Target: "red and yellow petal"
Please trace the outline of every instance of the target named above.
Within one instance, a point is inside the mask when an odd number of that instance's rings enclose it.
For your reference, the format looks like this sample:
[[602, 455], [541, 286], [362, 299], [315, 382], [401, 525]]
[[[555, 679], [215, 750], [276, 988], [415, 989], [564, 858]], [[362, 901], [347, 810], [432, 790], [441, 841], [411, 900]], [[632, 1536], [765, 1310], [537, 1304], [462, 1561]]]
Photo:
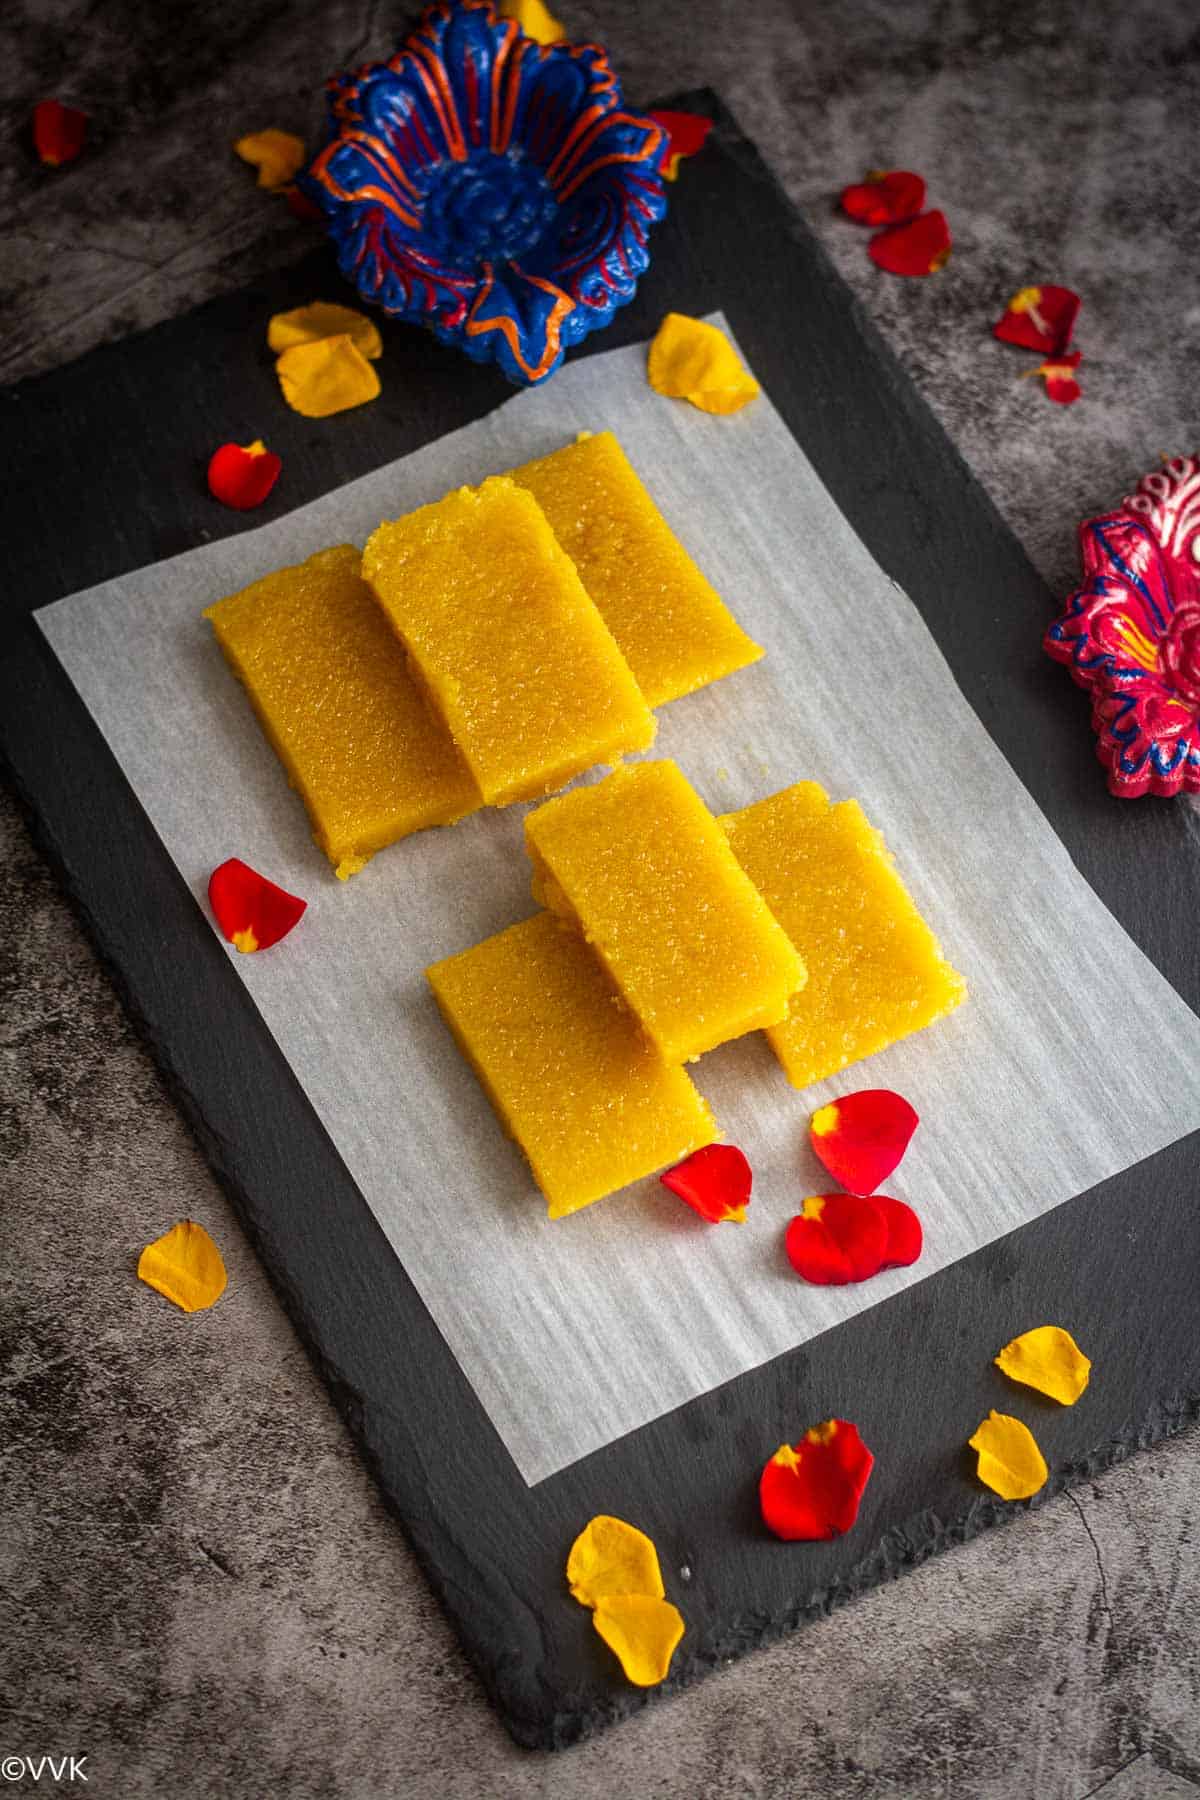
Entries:
[[817, 1285], [842, 1285], [867, 1279], [882, 1268], [888, 1242], [888, 1227], [881, 1209], [870, 1198], [839, 1193], [807, 1197], [801, 1211], [788, 1226], [785, 1242], [786, 1254], [794, 1270], [805, 1280]]
[[252, 952], [272, 947], [291, 931], [305, 912], [307, 902], [276, 885], [238, 858], [231, 858], [217, 867], [210, 877], [208, 892], [211, 908], [223, 936], [241, 952]]
[[659, 1177], [662, 1184], [678, 1196], [707, 1222], [743, 1222], [751, 1198], [752, 1170], [743, 1152], [734, 1145], [712, 1144], [697, 1151]]
[[218, 501], [236, 510], [249, 510], [263, 503], [274, 487], [282, 468], [282, 459], [276, 454], [268, 451], [260, 439], [244, 447], [230, 442], [220, 446], [213, 454], [208, 466], [207, 479], [209, 490]]
[[703, 147], [712, 129], [712, 120], [703, 116], [681, 111], [659, 110], [646, 115], [666, 133], [666, 142], [660, 158], [661, 171], [665, 179], [674, 181], [677, 177], [681, 161], [698, 153]]
[[1040, 376], [1044, 379], [1046, 396], [1053, 402], [1064, 405], [1074, 404], [1081, 396], [1082, 390], [1076, 376], [1076, 371], [1082, 359], [1082, 353], [1077, 350], [1046, 361], [1034, 369], [1026, 371], [1026, 376]]
[[853, 1526], [875, 1459], [852, 1422], [832, 1418], [809, 1430], [796, 1446], [783, 1444], [763, 1469], [759, 1485], [760, 1508], [765, 1525], [784, 1541], [819, 1541], [840, 1536]]
[[926, 196], [926, 185], [924, 179], [910, 170], [871, 171], [862, 183], [853, 184], [842, 191], [840, 198], [841, 209], [857, 222], [870, 226], [892, 225], [912, 219], [921, 212]]
[[919, 1115], [907, 1100], [889, 1089], [868, 1089], [849, 1094], [817, 1110], [810, 1121], [810, 1139], [814, 1151], [834, 1179], [851, 1194], [870, 1194], [893, 1172], [902, 1159], [919, 1122]]
[[941, 269], [951, 256], [952, 240], [945, 214], [938, 210], [933, 210], [909, 221], [878, 232], [869, 242], [868, 253], [877, 266], [893, 274], [909, 277], [926, 277]]
[[1001, 341], [1049, 355], [1057, 355], [1065, 351], [1070, 342], [1081, 304], [1080, 296], [1069, 288], [1051, 284], [1022, 288], [1010, 299], [1003, 315], [992, 328], [994, 336]]
[[55, 97], [37, 103], [34, 109], [32, 123], [34, 147], [39, 160], [46, 166], [55, 167], [71, 162], [80, 154], [87, 136], [88, 115], [79, 109], [65, 105]]

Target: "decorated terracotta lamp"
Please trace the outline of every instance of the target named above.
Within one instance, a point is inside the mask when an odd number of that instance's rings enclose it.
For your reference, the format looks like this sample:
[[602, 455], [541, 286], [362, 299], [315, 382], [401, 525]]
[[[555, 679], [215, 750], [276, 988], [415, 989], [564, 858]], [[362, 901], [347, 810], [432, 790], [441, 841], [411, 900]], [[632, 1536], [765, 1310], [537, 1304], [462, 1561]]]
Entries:
[[624, 109], [620, 87], [603, 50], [595, 45], [539, 44], [497, 14], [491, 0], [446, 0], [427, 9], [415, 31], [388, 61], [335, 77], [329, 84], [330, 140], [299, 183], [324, 213], [342, 270], [364, 297], [398, 319], [421, 323], [478, 362], [494, 361], [517, 386], [541, 383], [557, 369], [566, 349], [610, 322], [616, 309], [630, 300], [649, 261], [648, 232], [667, 210], [660, 163], [668, 141], [661, 125]]
[[1074, 680], [1092, 693], [1092, 721], [1111, 791], [1120, 798], [1200, 792], [1200, 455], [1168, 460], [1162, 470], [1147, 474], [1116, 511], [1086, 521], [1080, 528], [1084, 581], [1045, 636], [1045, 650], [1068, 667]]

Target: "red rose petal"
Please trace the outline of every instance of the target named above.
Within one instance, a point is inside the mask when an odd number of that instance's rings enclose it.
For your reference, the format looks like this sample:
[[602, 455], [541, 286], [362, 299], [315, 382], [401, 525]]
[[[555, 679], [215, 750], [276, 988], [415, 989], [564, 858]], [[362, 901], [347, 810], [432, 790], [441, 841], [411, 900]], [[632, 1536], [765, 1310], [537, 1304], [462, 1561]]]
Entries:
[[1074, 374], [1082, 358], [1081, 351], [1074, 351], [1043, 363], [1033, 370], [1027, 371], [1027, 375], [1039, 375], [1044, 378], [1046, 395], [1053, 402], [1065, 405], [1073, 404], [1082, 396], [1082, 389]]
[[247, 510], [258, 506], [268, 497], [281, 471], [282, 462], [278, 454], [267, 451], [261, 440], [247, 446], [228, 443], [216, 449], [206, 470], [209, 490], [217, 500], [234, 509]]
[[699, 152], [711, 131], [713, 121], [703, 116], [680, 111], [662, 110], [650, 112], [647, 116], [666, 133], [667, 141], [660, 155], [660, 170], [666, 179], [673, 180], [677, 177], [680, 161]]
[[882, 1268], [888, 1241], [888, 1227], [884, 1215], [873, 1199], [845, 1194], [831, 1194], [806, 1198], [802, 1213], [793, 1218], [786, 1232], [785, 1250], [793, 1269], [805, 1280], [816, 1285], [842, 1285], [867, 1279]]
[[52, 98], [41, 102], [34, 108], [32, 129], [35, 151], [44, 165], [55, 167], [70, 162], [78, 156], [85, 142], [88, 120], [88, 114]]
[[913, 1265], [923, 1253], [923, 1230], [917, 1214], [906, 1202], [879, 1194], [872, 1196], [873, 1204], [881, 1211], [886, 1229], [886, 1242], [882, 1262], [883, 1267], [904, 1267]]
[[889, 1089], [859, 1090], [817, 1110], [810, 1123], [810, 1139], [814, 1151], [834, 1179], [851, 1194], [870, 1194], [899, 1166], [919, 1122], [919, 1115], [905, 1099]]
[[1080, 296], [1068, 288], [1054, 285], [1024, 287], [1012, 297], [1003, 316], [992, 328], [994, 336], [1001, 341], [1050, 355], [1061, 353], [1069, 345], [1081, 304]]
[[861, 1500], [875, 1460], [855, 1425], [845, 1420], [832, 1419], [809, 1430], [796, 1446], [783, 1445], [765, 1465], [760, 1480], [760, 1508], [765, 1525], [784, 1541], [829, 1540], [849, 1530], [856, 1521]]
[[877, 265], [890, 273], [911, 277], [925, 277], [939, 270], [949, 258], [952, 246], [950, 231], [944, 214], [938, 209], [923, 214], [907, 223], [893, 226], [876, 234], [868, 244], [868, 253]]
[[217, 867], [210, 877], [208, 894], [213, 913], [224, 937], [240, 951], [251, 952], [271, 947], [291, 931], [306, 910], [307, 902], [276, 885], [238, 858], [231, 858]]
[[911, 171], [870, 171], [864, 182], [849, 186], [842, 191], [840, 202], [843, 211], [857, 222], [871, 226], [891, 225], [911, 219], [920, 213], [925, 202], [926, 186], [924, 179]]
[[301, 222], [311, 222], [323, 219], [322, 209], [302, 190], [295, 184], [291, 184], [284, 190], [288, 210]]
[[751, 1167], [743, 1152], [733, 1145], [713, 1144], [699, 1150], [660, 1177], [662, 1184], [676, 1194], [708, 1222], [743, 1222], [750, 1199], [752, 1182]]

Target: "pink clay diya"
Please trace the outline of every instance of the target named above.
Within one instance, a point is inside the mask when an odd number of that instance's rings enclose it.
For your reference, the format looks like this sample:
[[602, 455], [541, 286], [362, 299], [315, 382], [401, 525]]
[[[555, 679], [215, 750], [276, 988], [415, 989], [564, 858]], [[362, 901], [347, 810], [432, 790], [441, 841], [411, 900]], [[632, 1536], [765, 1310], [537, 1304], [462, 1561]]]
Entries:
[[1084, 581], [1043, 639], [1047, 654], [1068, 666], [1073, 679], [1092, 693], [1092, 721], [1112, 794], [1125, 798], [1200, 791], [1200, 455], [1167, 460], [1161, 470], [1147, 474], [1117, 510], [1085, 521], [1079, 529]]

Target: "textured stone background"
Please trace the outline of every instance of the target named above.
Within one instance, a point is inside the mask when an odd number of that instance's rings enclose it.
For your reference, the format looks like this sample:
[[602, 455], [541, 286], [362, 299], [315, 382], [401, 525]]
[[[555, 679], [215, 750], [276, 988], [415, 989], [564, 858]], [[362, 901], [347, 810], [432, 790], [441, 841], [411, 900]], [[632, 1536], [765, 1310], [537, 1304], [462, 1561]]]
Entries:
[[[1171, 1800], [1200, 1790], [1196, 1432], [1146, 1454], [557, 1760], [517, 1753], [499, 1729], [250, 1252], [9, 802], [3, 800], [0, 888], [0, 1752], [86, 1752], [93, 1794], [207, 1796], [656, 1796], [660, 1800], [963, 1796], [1002, 1800]], [[1200, 286], [1200, 32], [1194, 0], [1044, 4], [980, 1], [562, 3], [572, 35], [605, 37], [635, 99], [705, 82], [718, 87], [759, 143], [1054, 586], [1070, 584], [1077, 518], [1117, 497], [1159, 454], [1196, 448]], [[0, 22], [0, 379], [14, 380], [173, 313], [301, 252], [303, 231], [225, 152], [229, 138], [269, 122], [314, 133], [319, 80], [339, 64], [391, 49], [404, 7], [276, 0], [11, 0]], [[956, 257], [934, 281], [905, 284], [874, 271], [858, 230], [830, 210], [836, 187], [878, 164], [921, 168], [955, 229]], [[1013, 288], [1041, 276], [1081, 289], [1084, 403], [1061, 411], [1017, 375], [1035, 359], [993, 344], [985, 327]], [[205, 1222], [226, 1251], [231, 1287], [214, 1312], [188, 1320], [134, 1282], [139, 1246], [185, 1214]], [[22, 139], [32, 102], [52, 91], [88, 106], [95, 124], [86, 158], [56, 175], [38, 169]]]

